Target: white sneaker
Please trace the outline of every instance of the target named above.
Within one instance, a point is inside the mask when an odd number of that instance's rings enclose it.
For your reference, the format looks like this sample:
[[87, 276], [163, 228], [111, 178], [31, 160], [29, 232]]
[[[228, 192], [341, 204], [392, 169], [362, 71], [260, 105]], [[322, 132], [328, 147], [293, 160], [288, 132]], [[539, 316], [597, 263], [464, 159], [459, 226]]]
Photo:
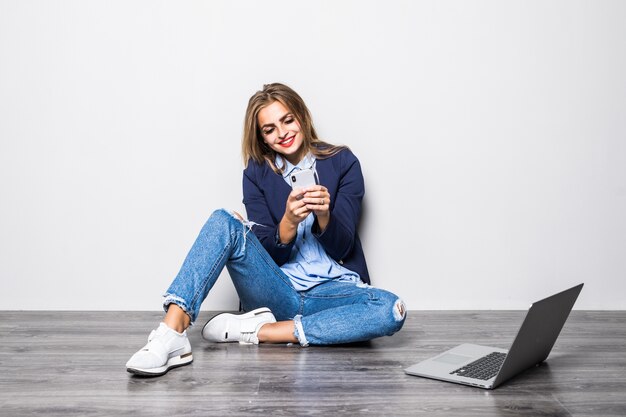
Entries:
[[145, 376], [159, 376], [164, 374], [173, 368], [186, 365], [192, 362], [193, 358], [190, 344], [186, 332], [179, 333], [165, 325], [165, 323], [160, 323], [159, 327], [151, 332], [148, 339], [148, 343], [140, 350], [134, 354], [126, 364], [127, 371], [134, 374]]
[[269, 308], [264, 307], [240, 315], [225, 313], [218, 314], [207, 322], [202, 329], [202, 335], [204, 339], [213, 342], [238, 342], [241, 344], [259, 344], [258, 332], [263, 325], [267, 323], [275, 323], [276, 320]]

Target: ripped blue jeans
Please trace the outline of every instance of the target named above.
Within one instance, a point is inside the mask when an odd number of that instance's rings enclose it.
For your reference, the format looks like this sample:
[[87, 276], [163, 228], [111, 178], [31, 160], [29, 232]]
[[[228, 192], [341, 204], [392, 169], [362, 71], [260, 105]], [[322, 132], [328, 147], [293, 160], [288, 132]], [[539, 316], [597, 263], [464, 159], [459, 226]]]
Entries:
[[406, 316], [404, 303], [395, 294], [361, 283], [327, 281], [306, 291], [296, 291], [288, 278], [273, 260], [246, 224], [225, 210], [217, 210], [208, 219], [188, 254], [178, 274], [165, 294], [164, 307], [166, 311], [170, 303], [176, 303], [189, 315], [192, 323], [196, 320], [201, 306], [223, 269], [227, 268], [244, 310], [248, 311], [261, 307], [269, 307], [278, 321], [294, 320], [295, 328], [294, 334], [302, 346], [336, 344], [363, 341], [396, 333], [402, 326]]

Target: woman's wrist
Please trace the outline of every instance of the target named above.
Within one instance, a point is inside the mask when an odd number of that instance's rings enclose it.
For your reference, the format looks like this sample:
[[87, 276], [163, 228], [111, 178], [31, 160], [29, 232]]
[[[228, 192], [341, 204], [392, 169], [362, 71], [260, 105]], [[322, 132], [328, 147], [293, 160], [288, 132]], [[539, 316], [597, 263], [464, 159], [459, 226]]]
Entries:
[[297, 233], [297, 228], [298, 224], [291, 221], [284, 215], [279, 224], [278, 230], [279, 232], [279, 239], [281, 244], [286, 244], [292, 241], [295, 237]]

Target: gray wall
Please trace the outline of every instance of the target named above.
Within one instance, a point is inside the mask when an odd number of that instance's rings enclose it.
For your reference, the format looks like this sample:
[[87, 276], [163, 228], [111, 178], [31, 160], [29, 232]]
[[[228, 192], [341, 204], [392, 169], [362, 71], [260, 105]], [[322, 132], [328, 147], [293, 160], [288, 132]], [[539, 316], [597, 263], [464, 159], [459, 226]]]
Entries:
[[[374, 283], [399, 293], [412, 309], [524, 309], [531, 300], [584, 281], [587, 285], [576, 307], [588, 309], [626, 309], [626, 4], [622, 1], [260, 1], [44, 1], [0, 0], [0, 273], [1, 309], [160, 309], [161, 294], [175, 275], [205, 218], [217, 207], [242, 209], [240, 139], [246, 101], [263, 83], [281, 81], [294, 87], [307, 101], [323, 139], [349, 145], [362, 161], [367, 188], [362, 236]], [[234, 309], [238, 302], [226, 273], [204, 305], [205, 309]]]

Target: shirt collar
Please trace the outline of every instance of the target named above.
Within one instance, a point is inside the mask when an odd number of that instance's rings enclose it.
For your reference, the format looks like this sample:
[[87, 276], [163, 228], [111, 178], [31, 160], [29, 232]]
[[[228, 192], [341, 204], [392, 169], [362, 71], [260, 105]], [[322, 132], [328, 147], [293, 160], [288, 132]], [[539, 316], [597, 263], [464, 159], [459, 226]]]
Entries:
[[282, 160], [286, 165], [282, 175], [284, 179], [288, 178], [291, 173], [295, 170], [313, 169], [315, 165], [316, 161], [315, 157], [309, 152], [297, 165], [293, 165], [287, 160], [277, 155], [276, 154], [275, 163], [278, 167], [282, 167]]

